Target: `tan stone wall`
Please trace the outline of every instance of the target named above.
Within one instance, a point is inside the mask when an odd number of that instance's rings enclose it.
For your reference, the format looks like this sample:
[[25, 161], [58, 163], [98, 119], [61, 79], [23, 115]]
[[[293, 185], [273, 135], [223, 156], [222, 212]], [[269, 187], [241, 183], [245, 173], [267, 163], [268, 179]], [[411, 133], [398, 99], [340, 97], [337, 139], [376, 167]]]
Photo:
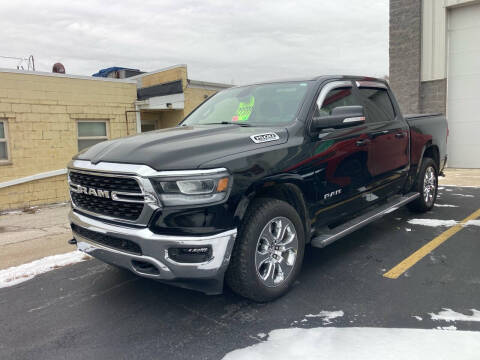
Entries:
[[200, 104], [205, 100], [205, 96], [209, 97], [215, 94], [217, 91], [213, 90], [209, 90], [200, 88], [190, 88], [188, 87], [184, 89], [185, 102], [184, 107], [184, 115], [186, 116]]
[[15, 209], [28, 207], [69, 201], [68, 187], [67, 186], [66, 175], [60, 175], [54, 177], [42, 179], [5, 188], [0, 189], [0, 210]]
[[147, 87], [164, 83], [172, 82], [173, 81], [182, 80], [182, 84], [185, 89], [187, 82], [187, 68], [183, 66], [179, 66], [181, 67], [177, 67], [141, 77], [141, 87]]
[[177, 125], [183, 120], [184, 116], [184, 111], [182, 110], [170, 110], [172, 111], [168, 111], [162, 112], [160, 118], [157, 123], [157, 127], [160, 128], [167, 128], [174, 127]]
[[183, 114], [184, 114], [183, 110], [156, 110], [158, 111], [142, 112], [142, 121], [146, 123], [147, 122], [155, 122], [156, 129], [160, 129], [174, 127], [180, 123], [184, 118]]
[[[135, 113], [128, 113], [128, 131], [125, 119], [125, 110], [134, 110], [134, 102], [136, 98], [136, 84], [127, 82], [94, 80], [56, 76], [47, 76], [31, 74], [0, 72], [0, 117], [8, 122], [8, 135], [11, 163], [6, 165], [0, 165], [0, 183], [11, 180], [40, 173], [64, 168], [73, 155], [78, 152], [77, 145], [77, 120], [106, 120], [109, 138], [116, 138], [136, 133]], [[0, 189], [0, 210], [57, 202], [66, 201], [66, 189], [65, 176], [55, 177]]]

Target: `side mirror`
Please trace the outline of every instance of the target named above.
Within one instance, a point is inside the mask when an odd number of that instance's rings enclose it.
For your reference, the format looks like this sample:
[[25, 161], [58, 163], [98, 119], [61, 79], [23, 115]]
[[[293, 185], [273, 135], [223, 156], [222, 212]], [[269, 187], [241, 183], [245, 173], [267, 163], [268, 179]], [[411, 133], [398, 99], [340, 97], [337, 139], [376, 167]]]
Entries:
[[341, 128], [353, 126], [361, 124], [365, 122], [364, 107], [355, 105], [356, 106], [342, 106], [336, 107], [331, 111], [331, 115], [323, 116], [318, 116], [313, 118], [313, 127], [317, 130], [328, 128]]

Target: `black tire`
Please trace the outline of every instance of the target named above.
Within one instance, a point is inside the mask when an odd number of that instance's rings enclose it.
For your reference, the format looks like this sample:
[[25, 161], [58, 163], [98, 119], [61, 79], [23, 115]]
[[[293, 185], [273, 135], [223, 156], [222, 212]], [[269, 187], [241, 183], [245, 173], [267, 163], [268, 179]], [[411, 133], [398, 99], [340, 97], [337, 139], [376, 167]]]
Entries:
[[[432, 209], [434, 205], [437, 196], [438, 190], [438, 169], [436, 164], [434, 160], [427, 157], [423, 159], [421, 167], [415, 184], [414, 185], [413, 190], [420, 193], [420, 197], [415, 200], [408, 205], [409, 209], [415, 212], [426, 212]], [[433, 172], [433, 180], [434, 184], [429, 184], [433, 186], [433, 192], [432, 197], [425, 195], [429, 192], [426, 188], [426, 175], [431, 169]]]
[[[254, 201], [247, 211], [237, 237], [229, 266], [226, 273], [226, 283], [237, 294], [257, 302], [267, 302], [282, 296], [288, 291], [300, 272], [304, 254], [305, 242], [304, 226], [296, 210], [286, 202], [270, 198], [259, 198]], [[285, 218], [290, 221], [289, 225], [293, 225], [298, 245], [293, 266], [289, 267], [287, 258], [280, 257], [286, 263], [281, 263], [280, 270], [276, 271], [278, 265], [273, 266], [273, 270], [268, 270], [272, 275], [272, 279], [281, 272], [281, 277], [285, 276], [282, 267], [289, 269], [289, 273], [280, 283], [267, 285], [261, 279], [261, 274], [257, 272], [257, 255], [260, 248], [261, 236], [267, 230], [267, 225], [272, 226], [269, 231], [276, 226], [272, 222]]]

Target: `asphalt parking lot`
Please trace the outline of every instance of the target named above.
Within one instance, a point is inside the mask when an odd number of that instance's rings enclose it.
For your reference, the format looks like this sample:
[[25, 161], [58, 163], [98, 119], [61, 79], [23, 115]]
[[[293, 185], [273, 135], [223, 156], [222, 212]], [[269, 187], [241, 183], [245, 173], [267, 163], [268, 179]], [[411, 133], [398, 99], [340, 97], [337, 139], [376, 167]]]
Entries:
[[[452, 322], [432, 320], [431, 313], [436, 314], [446, 308], [465, 314], [480, 307], [480, 225], [465, 226], [395, 279], [383, 276], [391, 269], [447, 230], [453, 224], [413, 219], [463, 220], [480, 208], [480, 188], [441, 187], [436, 207], [430, 213], [417, 215], [404, 208], [398, 210], [324, 249], [307, 248], [302, 274], [291, 292], [273, 303], [257, 304], [238, 297], [227, 290], [221, 296], [209, 296], [144, 279], [93, 260], [55, 270], [13, 287], [0, 289], [0, 359], [55, 359], [59, 358], [78, 359], [102, 358], [220, 359], [230, 351], [263, 341], [270, 330], [293, 327], [320, 327], [324, 326], [349, 327], [414, 328], [429, 329], [452, 326]], [[456, 321], [453, 325], [459, 330], [480, 331], [480, 321]], [[311, 316], [323, 311], [342, 311], [344, 315], [329, 320], [321, 316]]]

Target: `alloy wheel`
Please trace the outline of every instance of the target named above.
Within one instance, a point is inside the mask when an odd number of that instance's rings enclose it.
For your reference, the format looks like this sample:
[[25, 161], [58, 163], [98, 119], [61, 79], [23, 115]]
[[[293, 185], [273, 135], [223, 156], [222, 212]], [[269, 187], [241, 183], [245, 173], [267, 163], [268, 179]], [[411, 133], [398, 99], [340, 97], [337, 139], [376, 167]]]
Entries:
[[298, 240], [296, 230], [292, 222], [287, 217], [278, 217], [269, 221], [263, 229], [258, 240], [255, 255], [255, 266], [257, 275], [266, 287], [275, 287], [281, 284], [288, 278], [294, 267], [298, 250]]
[[423, 186], [423, 194], [424, 200], [428, 207], [432, 205], [435, 198], [436, 189], [437, 181], [435, 173], [435, 169], [431, 166], [428, 166], [425, 171], [424, 181]]

